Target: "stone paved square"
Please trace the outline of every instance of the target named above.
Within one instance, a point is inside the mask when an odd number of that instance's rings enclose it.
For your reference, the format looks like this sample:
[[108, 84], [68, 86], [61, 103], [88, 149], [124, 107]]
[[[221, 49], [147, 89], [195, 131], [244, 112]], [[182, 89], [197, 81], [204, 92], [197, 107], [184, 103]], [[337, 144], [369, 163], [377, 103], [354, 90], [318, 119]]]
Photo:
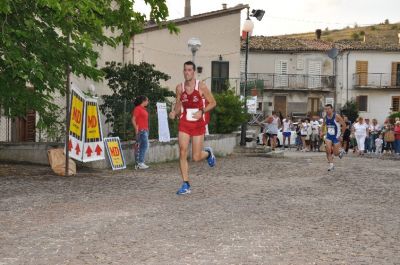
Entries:
[[55, 177], [48, 167], [0, 164], [0, 264], [14, 265], [21, 264], [270, 264], [400, 264], [400, 161], [363, 158], [349, 156], [338, 162], [334, 173], [328, 173], [324, 154], [288, 152], [285, 158], [269, 158], [233, 156], [219, 159], [217, 168], [209, 169], [205, 163], [191, 164], [191, 172], [193, 191], [191, 195], [178, 197], [175, 193], [180, 183], [177, 162], [153, 165], [149, 171], [135, 171], [130, 169], [117, 172], [80, 170], [76, 177]]

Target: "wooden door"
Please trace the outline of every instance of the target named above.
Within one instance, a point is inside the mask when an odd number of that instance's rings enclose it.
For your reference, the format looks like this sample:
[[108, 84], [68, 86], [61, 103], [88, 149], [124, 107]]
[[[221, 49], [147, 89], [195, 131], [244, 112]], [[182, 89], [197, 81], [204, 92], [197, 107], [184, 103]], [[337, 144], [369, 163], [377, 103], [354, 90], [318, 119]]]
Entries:
[[36, 134], [36, 112], [32, 110], [33, 111], [28, 111], [25, 117], [15, 118], [13, 122], [12, 131], [12, 141], [15, 142], [35, 142]]
[[319, 98], [309, 98], [308, 101], [308, 108], [307, 106], [308, 112], [312, 115], [310, 116], [315, 116], [319, 114], [320, 100]]
[[275, 96], [274, 99], [274, 110], [281, 113], [283, 117], [286, 117], [287, 113], [287, 101], [286, 96]]
[[368, 84], [368, 61], [356, 61], [356, 69], [357, 83], [355, 83], [359, 86], [367, 86]]

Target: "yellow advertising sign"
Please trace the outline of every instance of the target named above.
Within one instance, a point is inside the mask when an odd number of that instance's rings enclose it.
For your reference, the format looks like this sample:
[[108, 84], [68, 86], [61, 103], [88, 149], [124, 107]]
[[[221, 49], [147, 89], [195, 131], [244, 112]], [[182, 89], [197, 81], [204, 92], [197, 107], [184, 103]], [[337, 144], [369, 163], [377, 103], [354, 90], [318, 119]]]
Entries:
[[113, 169], [113, 170], [126, 168], [125, 159], [124, 159], [121, 147], [119, 138], [117, 137], [112, 137], [110, 138], [105, 138], [104, 141], [106, 145], [107, 152], [109, 156], [111, 165]]
[[98, 114], [97, 103], [93, 102], [86, 102], [87, 106], [86, 111], [86, 141], [88, 142], [97, 141], [101, 140], [100, 131], [99, 117]]
[[72, 135], [81, 140], [82, 138], [83, 118], [84, 106], [84, 102], [83, 98], [73, 91], [72, 94], [71, 112], [70, 115], [70, 126], [69, 130]]

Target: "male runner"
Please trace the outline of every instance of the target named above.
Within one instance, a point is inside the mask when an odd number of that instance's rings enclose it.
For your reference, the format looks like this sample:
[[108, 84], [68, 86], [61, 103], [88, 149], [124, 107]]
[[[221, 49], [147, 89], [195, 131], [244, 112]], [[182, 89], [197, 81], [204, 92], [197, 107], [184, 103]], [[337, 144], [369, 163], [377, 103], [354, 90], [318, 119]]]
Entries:
[[[183, 72], [185, 81], [176, 87], [176, 104], [174, 110], [170, 111], [169, 118], [174, 119], [178, 116], [180, 117], [178, 129], [179, 132], [178, 137], [180, 152], [180, 169], [183, 181], [181, 188], [177, 192], [178, 195], [183, 195], [191, 192], [191, 187], [189, 183], [188, 164], [187, 158], [190, 139], [192, 139], [192, 157], [194, 161], [199, 161], [207, 159], [209, 166], [212, 167], [217, 163], [211, 147], [207, 147], [203, 149], [204, 137], [206, 130], [205, 113], [209, 112], [216, 106], [216, 102], [212, 94], [205, 84], [195, 79], [195, 71], [196, 67], [194, 63], [190, 61], [184, 63], [184, 70]], [[206, 106], [203, 97], [208, 104]]]
[[341, 147], [340, 140], [341, 135], [343, 134], [346, 128], [346, 125], [342, 117], [334, 112], [333, 107], [330, 103], [325, 106], [326, 117], [324, 118], [324, 122], [323, 126], [326, 126], [326, 134], [325, 138], [326, 148], [327, 159], [330, 164], [328, 171], [333, 171], [334, 169], [333, 158], [333, 154], [341, 159], [345, 151], [339, 147]]

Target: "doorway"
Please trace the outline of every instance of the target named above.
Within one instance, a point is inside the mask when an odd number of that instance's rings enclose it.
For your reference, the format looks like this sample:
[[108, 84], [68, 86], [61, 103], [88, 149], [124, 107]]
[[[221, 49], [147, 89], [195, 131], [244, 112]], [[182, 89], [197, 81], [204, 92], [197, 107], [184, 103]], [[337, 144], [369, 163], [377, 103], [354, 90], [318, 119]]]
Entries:
[[274, 110], [281, 113], [283, 117], [286, 117], [287, 113], [287, 97], [285, 96], [283, 96], [279, 95], [281, 96], [274, 96]]

